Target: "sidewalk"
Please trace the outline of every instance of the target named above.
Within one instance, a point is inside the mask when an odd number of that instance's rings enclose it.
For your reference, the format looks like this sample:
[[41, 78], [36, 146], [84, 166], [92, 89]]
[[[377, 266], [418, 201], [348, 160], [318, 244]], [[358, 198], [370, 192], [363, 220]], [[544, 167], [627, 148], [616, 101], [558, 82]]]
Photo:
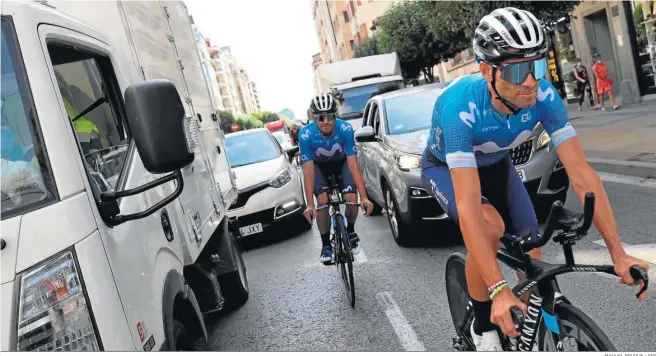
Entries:
[[593, 110], [585, 102], [583, 112], [579, 112], [577, 104], [567, 106], [571, 123], [576, 130], [589, 162], [596, 169], [604, 172], [631, 175], [646, 178], [656, 178], [656, 100], [651, 100], [638, 104], [626, 105], [615, 111], [610, 108], [610, 104], [606, 103], [607, 111]]

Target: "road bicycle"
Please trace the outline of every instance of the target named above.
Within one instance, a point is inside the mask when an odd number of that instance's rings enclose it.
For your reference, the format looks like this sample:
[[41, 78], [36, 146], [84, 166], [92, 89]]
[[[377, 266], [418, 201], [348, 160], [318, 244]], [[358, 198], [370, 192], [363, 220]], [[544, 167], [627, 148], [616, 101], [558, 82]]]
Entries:
[[[498, 260], [527, 277], [511, 289], [518, 297], [530, 290], [526, 317], [517, 306], [509, 310], [520, 334], [519, 338], [509, 338], [497, 328], [504, 351], [531, 351], [536, 344], [539, 351], [616, 351], [615, 347], [607, 336], [591, 318], [574, 306], [561, 292], [556, 279], [558, 275], [574, 272], [600, 272], [615, 275], [613, 265], [575, 265], [572, 246], [578, 241], [585, 237], [592, 223], [595, 198], [593, 192], [588, 192], [585, 197], [583, 214], [572, 212], [563, 208], [562, 202], [558, 201], [553, 203], [542, 235], [534, 242], [527, 241], [530, 234], [520, 237], [509, 235], [502, 237], [503, 246], [497, 253]], [[475, 347], [471, 338], [470, 327], [474, 319], [472, 303], [467, 288], [465, 270], [465, 256], [460, 253], [452, 253], [447, 261], [446, 272], [446, 286], [449, 305], [457, 336], [453, 341], [453, 347], [459, 351], [474, 351]], [[566, 264], [551, 264], [531, 258], [527, 253], [548, 243], [555, 230], [560, 230], [552, 240], [562, 245]], [[638, 296], [648, 288], [648, 272], [640, 266], [632, 266], [630, 272], [634, 281], [643, 280], [644, 286], [637, 295]]]
[[340, 271], [351, 307], [353, 308], [355, 304], [355, 292], [353, 272], [353, 262], [354, 260], [346, 228], [347, 220], [341, 212], [340, 205], [352, 205], [361, 206], [356, 202], [344, 201], [341, 192], [341, 175], [331, 175], [326, 179], [330, 188], [329, 197], [327, 204], [321, 206], [316, 209], [317, 211], [328, 208], [330, 209], [330, 216], [333, 233], [331, 236], [331, 244], [333, 255], [333, 259], [332, 263], [336, 265]]

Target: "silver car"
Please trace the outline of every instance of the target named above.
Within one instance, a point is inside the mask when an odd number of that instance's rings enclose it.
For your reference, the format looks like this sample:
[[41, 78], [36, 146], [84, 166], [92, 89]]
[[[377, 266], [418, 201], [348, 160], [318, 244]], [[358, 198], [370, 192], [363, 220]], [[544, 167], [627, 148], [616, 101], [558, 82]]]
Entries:
[[[415, 223], [430, 220], [447, 220], [447, 216], [421, 180], [420, 159], [425, 148], [431, 125], [433, 106], [443, 84], [430, 84], [417, 87], [407, 88], [373, 97], [368, 101], [364, 111], [363, 126], [355, 132], [359, 165], [364, 177], [368, 198], [377, 205], [377, 210], [385, 209], [393, 236], [399, 245], [404, 245], [414, 233], [411, 229]], [[552, 202], [558, 200], [565, 202], [569, 181], [565, 171], [557, 156], [548, 134], [544, 130], [541, 124], [538, 124], [528, 139], [509, 152], [519, 175], [529, 192], [539, 218], [544, 219]]]
[[287, 222], [295, 228], [306, 230], [312, 227], [302, 215], [306, 207], [302, 185], [301, 177], [298, 171], [290, 162], [291, 158], [298, 150], [298, 146], [290, 146], [285, 150], [267, 129], [253, 129], [225, 135], [225, 143], [228, 160], [231, 167], [235, 174], [238, 193], [237, 201], [230, 206], [227, 213], [230, 218], [237, 220], [241, 237], [258, 234], [273, 227]]

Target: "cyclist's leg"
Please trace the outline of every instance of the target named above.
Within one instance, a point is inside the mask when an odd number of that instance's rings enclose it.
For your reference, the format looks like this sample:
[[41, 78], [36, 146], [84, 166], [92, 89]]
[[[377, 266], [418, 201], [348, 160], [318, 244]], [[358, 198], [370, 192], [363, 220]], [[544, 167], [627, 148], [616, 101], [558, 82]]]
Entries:
[[[357, 255], [361, 250], [359, 244], [359, 238], [354, 229], [358, 214], [358, 206], [352, 205], [347, 205], [345, 211], [345, 216], [347, 220], [347, 232], [349, 237], [352, 253]], [[357, 202], [358, 197], [355, 182], [353, 176], [348, 167], [348, 165], [345, 161], [341, 169], [342, 181], [342, 194], [345, 200], [351, 202]]]
[[[465, 265], [468, 291], [471, 298], [476, 317], [472, 327], [472, 336], [477, 345], [483, 343], [480, 347], [481, 349], [492, 350], [496, 348], [500, 350], [500, 342], [496, 333], [494, 324], [490, 322], [491, 303], [486, 285], [479, 273], [479, 268], [469, 253]], [[422, 170], [422, 179], [425, 185], [430, 188], [444, 211], [455, 224], [459, 225], [459, 218], [456, 205], [451, 173], [445, 164], [437, 164]], [[486, 197], [482, 197], [482, 213], [487, 226], [485, 230], [487, 234], [481, 237], [490, 241], [497, 251], [501, 244], [500, 240], [505, 228], [501, 216]], [[481, 180], [485, 177], [484, 170], [478, 169]]]
[[[524, 184], [517, 174], [509, 156], [506, 159], [506, 165], [508, 172], [507, 187], [506, 191], [507, 195], [508, 211], [509, 219], [507, 219], [507, 231], [516, 235], [523, 235], [529, 232], [531, 233], [530, 239], [537, 239], [538, 229], [538, 223], [534, 208]], [[530, 257], [541, 260], [542, 255], [540, 247], [529, 252]], [[520, 281], [525, 277], [521, 274], [517, 273], [518, 278]], [[527, 292], [522, 299], [526, 302], [529, 294]]]
[[[316, 212], [317, 213], [316, 219], [322, 242], [322, 248], [319, 260], [323, 263], [326, 263], [332, 260], [332, 251], [330, 241], [330, 224], [329, 209], [323, 209]], [[327, 193], [329, 188], [320, 166], [320, 163], [314, 162], [314, 192], [317, 202], [317, 207], [323, 206], [327, 203], [328, 199]]]

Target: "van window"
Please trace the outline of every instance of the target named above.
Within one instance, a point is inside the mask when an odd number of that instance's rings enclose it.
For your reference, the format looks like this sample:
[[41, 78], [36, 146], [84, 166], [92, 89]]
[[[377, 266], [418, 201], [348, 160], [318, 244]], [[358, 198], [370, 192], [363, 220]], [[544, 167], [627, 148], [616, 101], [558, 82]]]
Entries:
[[94, 194], [98, 199], [101, 192], [117, 190], [119, 182], [128, 151], [128, 135], [120, 119], [122, 111], [120, 92], [111, 63], [107, 57], [82, 50], [50, 42], [47, 47], [53, 64], [57, 82], [66, 112], [71, 122], [72, 129], [75, 133], [90, 176], [90, 181]]
[[31, 93], [28, 87], [17, 41], [11, 21], [3, 17], [1, 27], [1, 80], [0, 87], [1, 109], [1, 134], [0, 142], [2, 147], [0, 172], [1, 184], [1, 214], [4, 219], [36, 209], [57, 199], [56, 192], [39, 127]]

